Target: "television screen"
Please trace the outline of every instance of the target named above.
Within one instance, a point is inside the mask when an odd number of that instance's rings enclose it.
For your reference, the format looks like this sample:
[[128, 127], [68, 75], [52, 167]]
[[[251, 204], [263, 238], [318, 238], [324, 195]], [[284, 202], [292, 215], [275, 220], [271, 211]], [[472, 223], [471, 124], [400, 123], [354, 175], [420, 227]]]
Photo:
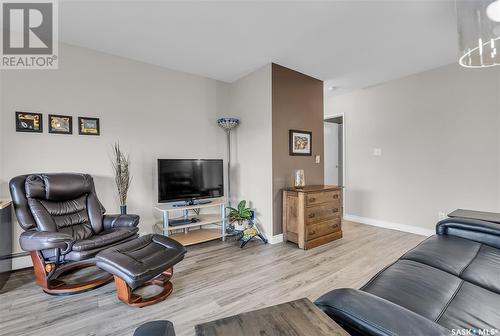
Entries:
[[221, 197], [224, 195], [223, 169], [223, 160], [219, 159], [158, 159], [158, 202], [185, 201], [199, 199]]

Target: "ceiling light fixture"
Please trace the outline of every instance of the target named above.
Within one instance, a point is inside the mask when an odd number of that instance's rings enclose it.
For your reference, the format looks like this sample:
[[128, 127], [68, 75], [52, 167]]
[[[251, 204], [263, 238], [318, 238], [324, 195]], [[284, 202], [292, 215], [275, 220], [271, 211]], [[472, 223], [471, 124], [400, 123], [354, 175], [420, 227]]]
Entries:
[[457, 19], [460, 52], [459, 57], [459, 64], [465, 67], [474, 68], [480, 68], [500, 65], [500, 54], [496, 51], [500, 44], [500, 0], [456, 0]]
[[497, 1], [494, 1], [488, 5], [486, 12], [489, 19], [496, 22], [500, 22], [500, 0], [495, 0]]

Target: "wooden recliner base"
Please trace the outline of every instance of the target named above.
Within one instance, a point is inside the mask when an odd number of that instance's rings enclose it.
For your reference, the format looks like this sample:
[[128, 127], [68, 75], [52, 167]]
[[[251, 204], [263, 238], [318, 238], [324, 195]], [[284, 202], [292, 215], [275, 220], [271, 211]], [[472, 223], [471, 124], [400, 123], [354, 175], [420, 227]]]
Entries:
[[125, 281], [116, 275], [114, 276], [117, 294], [117, 295], [120, 300], [128, 305], [136, 307], [142, 307], [154, 304], [162, 301], [166, 299], [172, 292], [173, 286], [170, 280], [173, 274], [173, 268], [170, 268], [165, 271], [155, 278], [145, 283], [143, 286], [155, 285], [163, 287], [163, 291], [156, 295], [146, 298], [144, 298], [140, 295], [135, 294]]
[[[34, 268], [35, 278], [35, 283], [42, 287], [43, 291], [48, 294], [55, 295], [67, 295], [76, 294], [94, 289], [112, 281], [113, 277], [110, 273], [106, 273], [102, 276], [92, 280], [80, 283], [73, 283], [69, 284], [57, 278], [62, 275], [74, 270], [95, 266], [95, 262], [84, 261], [80, 262], [74, 262], [58, 267], [53, 263], [46, 263], [40, 255], [35, 251], [30, 253]], [[53, 272], [50, 276], [48, 275]]]

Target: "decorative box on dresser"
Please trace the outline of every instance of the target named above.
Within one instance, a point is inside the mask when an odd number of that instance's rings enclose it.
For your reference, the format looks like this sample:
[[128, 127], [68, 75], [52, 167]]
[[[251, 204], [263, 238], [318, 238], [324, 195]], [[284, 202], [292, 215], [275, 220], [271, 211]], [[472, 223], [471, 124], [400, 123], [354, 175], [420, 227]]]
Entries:
[[283, 190], [283, 229], [284, 241], [291, 241], [297, 244], [299, 248], [304, 249], [312, 248], [324, 244], [342, 237], [341, 219], [342, 215], [342, 209], [341, 188], [337, 186], [319, 185], [317, 186], [307, 186], [303, 188], [291, 188]]

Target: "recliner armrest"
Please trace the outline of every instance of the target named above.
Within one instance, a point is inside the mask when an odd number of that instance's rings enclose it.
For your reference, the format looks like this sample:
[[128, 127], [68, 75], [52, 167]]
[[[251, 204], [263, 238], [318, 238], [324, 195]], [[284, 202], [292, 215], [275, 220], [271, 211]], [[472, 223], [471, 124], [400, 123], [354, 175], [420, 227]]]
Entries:
[[139, 223], [139, 219], [141, 218], [137, 215], [131, 214], [120, 215], [122, 214], [113, 214], [111, 215], [104, 215], [103, 218], [103, 222], [104, 230], [106, 230], [118, 227], [136, 227]]
[[471, 240], [495, 247], [500, 249], [500, 224], [491, 222], [474, 219], [455, 217], [439, 221], [436, 226], [436, 233], [439, 235], [450, 235]]
[[25, 251], [39, 251], [49, 249], [53, 249], [57, 248], [61, 250], [61, 254], [64, 255], [71, 251], [74, 241], [73, 237], [67, 234], [58, 232], [40, 231], [36, 231], [32, 230], [21, 233], [19, 240], [21, 248]]
[[426, 336], [449, 335], [449, 331], [435, 322], [391, 302], [371, 294], [360, 290], [344, 288], [335, 290], [325, 294], [315, 301], [315, 304], [334, 320], [342, 326], [355, 335], [385, 336], [404, 335], [419, 335]]

